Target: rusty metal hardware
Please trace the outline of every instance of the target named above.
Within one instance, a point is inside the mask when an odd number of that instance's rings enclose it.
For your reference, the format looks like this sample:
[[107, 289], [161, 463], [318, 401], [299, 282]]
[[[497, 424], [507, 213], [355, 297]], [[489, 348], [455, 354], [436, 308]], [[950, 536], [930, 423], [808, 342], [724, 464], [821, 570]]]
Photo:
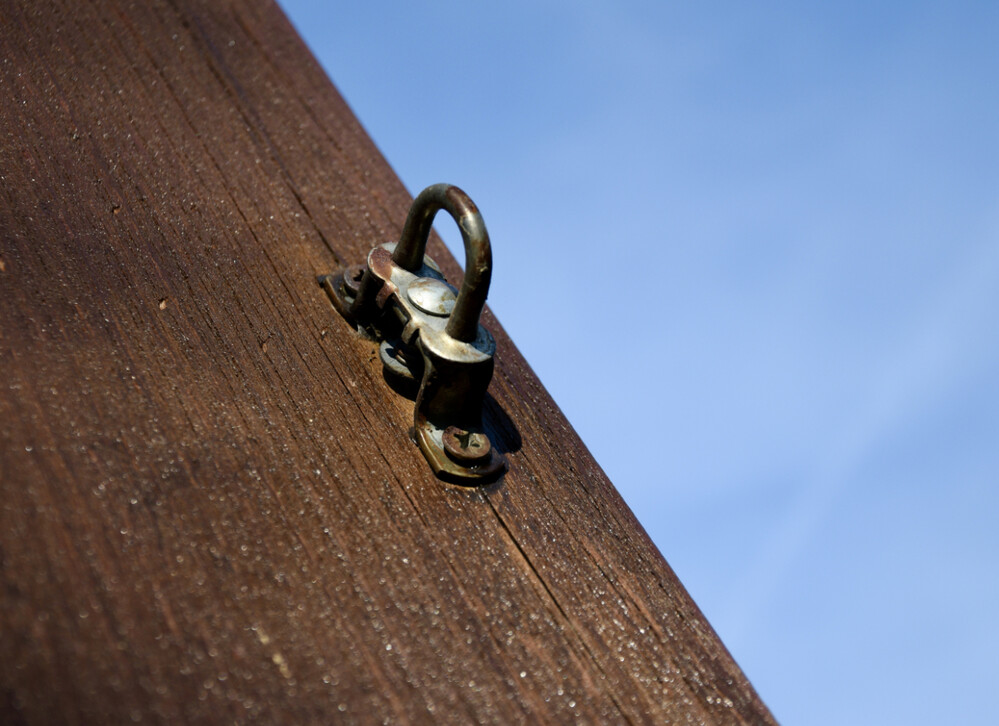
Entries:
[[[386, 378], [399, 391], [415, 393], [414, 430], [417, 443], [437, 476], [469, 486], [496, 478], [505, 468], [505, 461], [491, 443], [482, 423], [482, 407], [494, 367], [495, 340], [479, 322], [490, 284], [492, 264], [490, 242], [482, 217], [472, 200], [456, 186], [436, 184], [420, 193], [411, 206], [399, 242], [377, 245], [369, 252], [366, 265], [354, 265], [318, 279], [336, 308], [347, 321], [378, 342]], [[433, 219], [440, 209], [449, 213], [461, 231], [467, 263], [460, 292], [451, 286], [425, 250]]]

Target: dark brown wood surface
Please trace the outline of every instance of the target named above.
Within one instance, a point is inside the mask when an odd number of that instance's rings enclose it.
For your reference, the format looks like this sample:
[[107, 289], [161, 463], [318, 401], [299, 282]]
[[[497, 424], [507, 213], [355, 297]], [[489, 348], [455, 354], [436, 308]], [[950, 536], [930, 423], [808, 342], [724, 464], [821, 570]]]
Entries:
[[[374, 350], [336, 315], [315, 278], [397, 236], [411, 199], [277, 8], [265, 1], [24, 2], [0, 4], [0, 631], [0, 723], [247, 721], [255, 717], [269, 722], [770, 723], [772, 718], [637, 522], [493, 317], [484, 318], [499, 343], [488, 418], [510, 465], [504, 480], [484, 490], [456, 488], [437, 481], [411, 439], [412, 404], [386, 388]], [[461, 272], [436, 239], [430, 249], [454, 281]]]

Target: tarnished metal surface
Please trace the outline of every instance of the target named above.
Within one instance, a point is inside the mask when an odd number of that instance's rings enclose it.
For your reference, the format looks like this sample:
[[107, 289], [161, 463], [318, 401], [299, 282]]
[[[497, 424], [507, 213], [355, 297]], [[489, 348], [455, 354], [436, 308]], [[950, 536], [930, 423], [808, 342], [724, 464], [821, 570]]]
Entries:
[[410, 302], [422, 311], [432, 315], [447, 317], [451, 314], [455, 306], [456, 295], [453, 289], [445, 282], [431, 278], [421, 278], [410, 285], [407, 294]]
[[[502, 472], [506, 463], [492, 445], [482, 423], [482, 406], [493, 371], [494, 339], [479, 322], [491, 278], [491, 247], [486, 227], [474, 203], [459, 188], [441, 183], [427, 188], [414, 200], [398, 244], [388, 243], [372, 248], [366, 266], [356, 265], [318, 279], [340, 314], [366, 334], [382, 342], [379, 351], [388, 378], [403, 388], [418, 380], [414, 417], [416, 440], [434, 471], [441, 478], [465, 484], [490, 481]], [[465, 276], [457, 296], [425, 249], [433, 218], [442, 208], [456, 220], [462, 235], [466, 256]]]
[[463, 463], [472, 463], [484, 461], [491, 455], [491, 443], [487, 437], [479, 433], [466, 431], [454, 426], [449, 426], [442, 434], [443, 447], [450, 456]]

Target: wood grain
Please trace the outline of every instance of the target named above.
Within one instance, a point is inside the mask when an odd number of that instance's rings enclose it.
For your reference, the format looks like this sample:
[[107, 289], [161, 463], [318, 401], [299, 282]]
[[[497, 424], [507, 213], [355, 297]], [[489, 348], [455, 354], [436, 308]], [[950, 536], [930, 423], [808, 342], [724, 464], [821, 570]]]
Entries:
[[[0, 4], [0, 371], [0, 721], [7, 723], [235, 722], [772, 723], [772, 718], [664, 561], [493, 316], [483, 318], [499, 342], [488, 419], [511, 468], [503, 480], [485, 490], [463, 489], [436, 481], [409, 435], [413, 405], [386, 388], [374, 350], [337, 316], [314, 279], [399, 234], [411, 199], [282, 15], [270, 1], [67, 1]], [[454, 281], [461, 272], [436, 238], [430, 249]]]

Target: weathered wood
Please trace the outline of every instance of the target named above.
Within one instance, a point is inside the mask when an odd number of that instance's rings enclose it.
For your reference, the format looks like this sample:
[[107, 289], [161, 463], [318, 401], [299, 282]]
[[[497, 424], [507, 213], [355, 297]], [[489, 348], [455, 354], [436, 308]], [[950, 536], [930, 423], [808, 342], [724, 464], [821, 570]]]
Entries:
[[[769, 723], [770, 716], [669, 568], [494, 318], [484, 317], [500, 346], [488, 414], [511, 468], [503, 481], [483, 491], [449, 486], [436, 480], [408, 435], [413, 405], [387, 390], [372, 345], [356, 336], [335, 313], [314, 278], [397, 236], [411, 199], [276, 7], [267, 0], [6, 2], [0, 10], [0, 367], [0, 627], [0, 721], [41, 723], [150, 721], [409, 722]], [[454, 280], [461, 272], [436, 239], [430, 249]]]

